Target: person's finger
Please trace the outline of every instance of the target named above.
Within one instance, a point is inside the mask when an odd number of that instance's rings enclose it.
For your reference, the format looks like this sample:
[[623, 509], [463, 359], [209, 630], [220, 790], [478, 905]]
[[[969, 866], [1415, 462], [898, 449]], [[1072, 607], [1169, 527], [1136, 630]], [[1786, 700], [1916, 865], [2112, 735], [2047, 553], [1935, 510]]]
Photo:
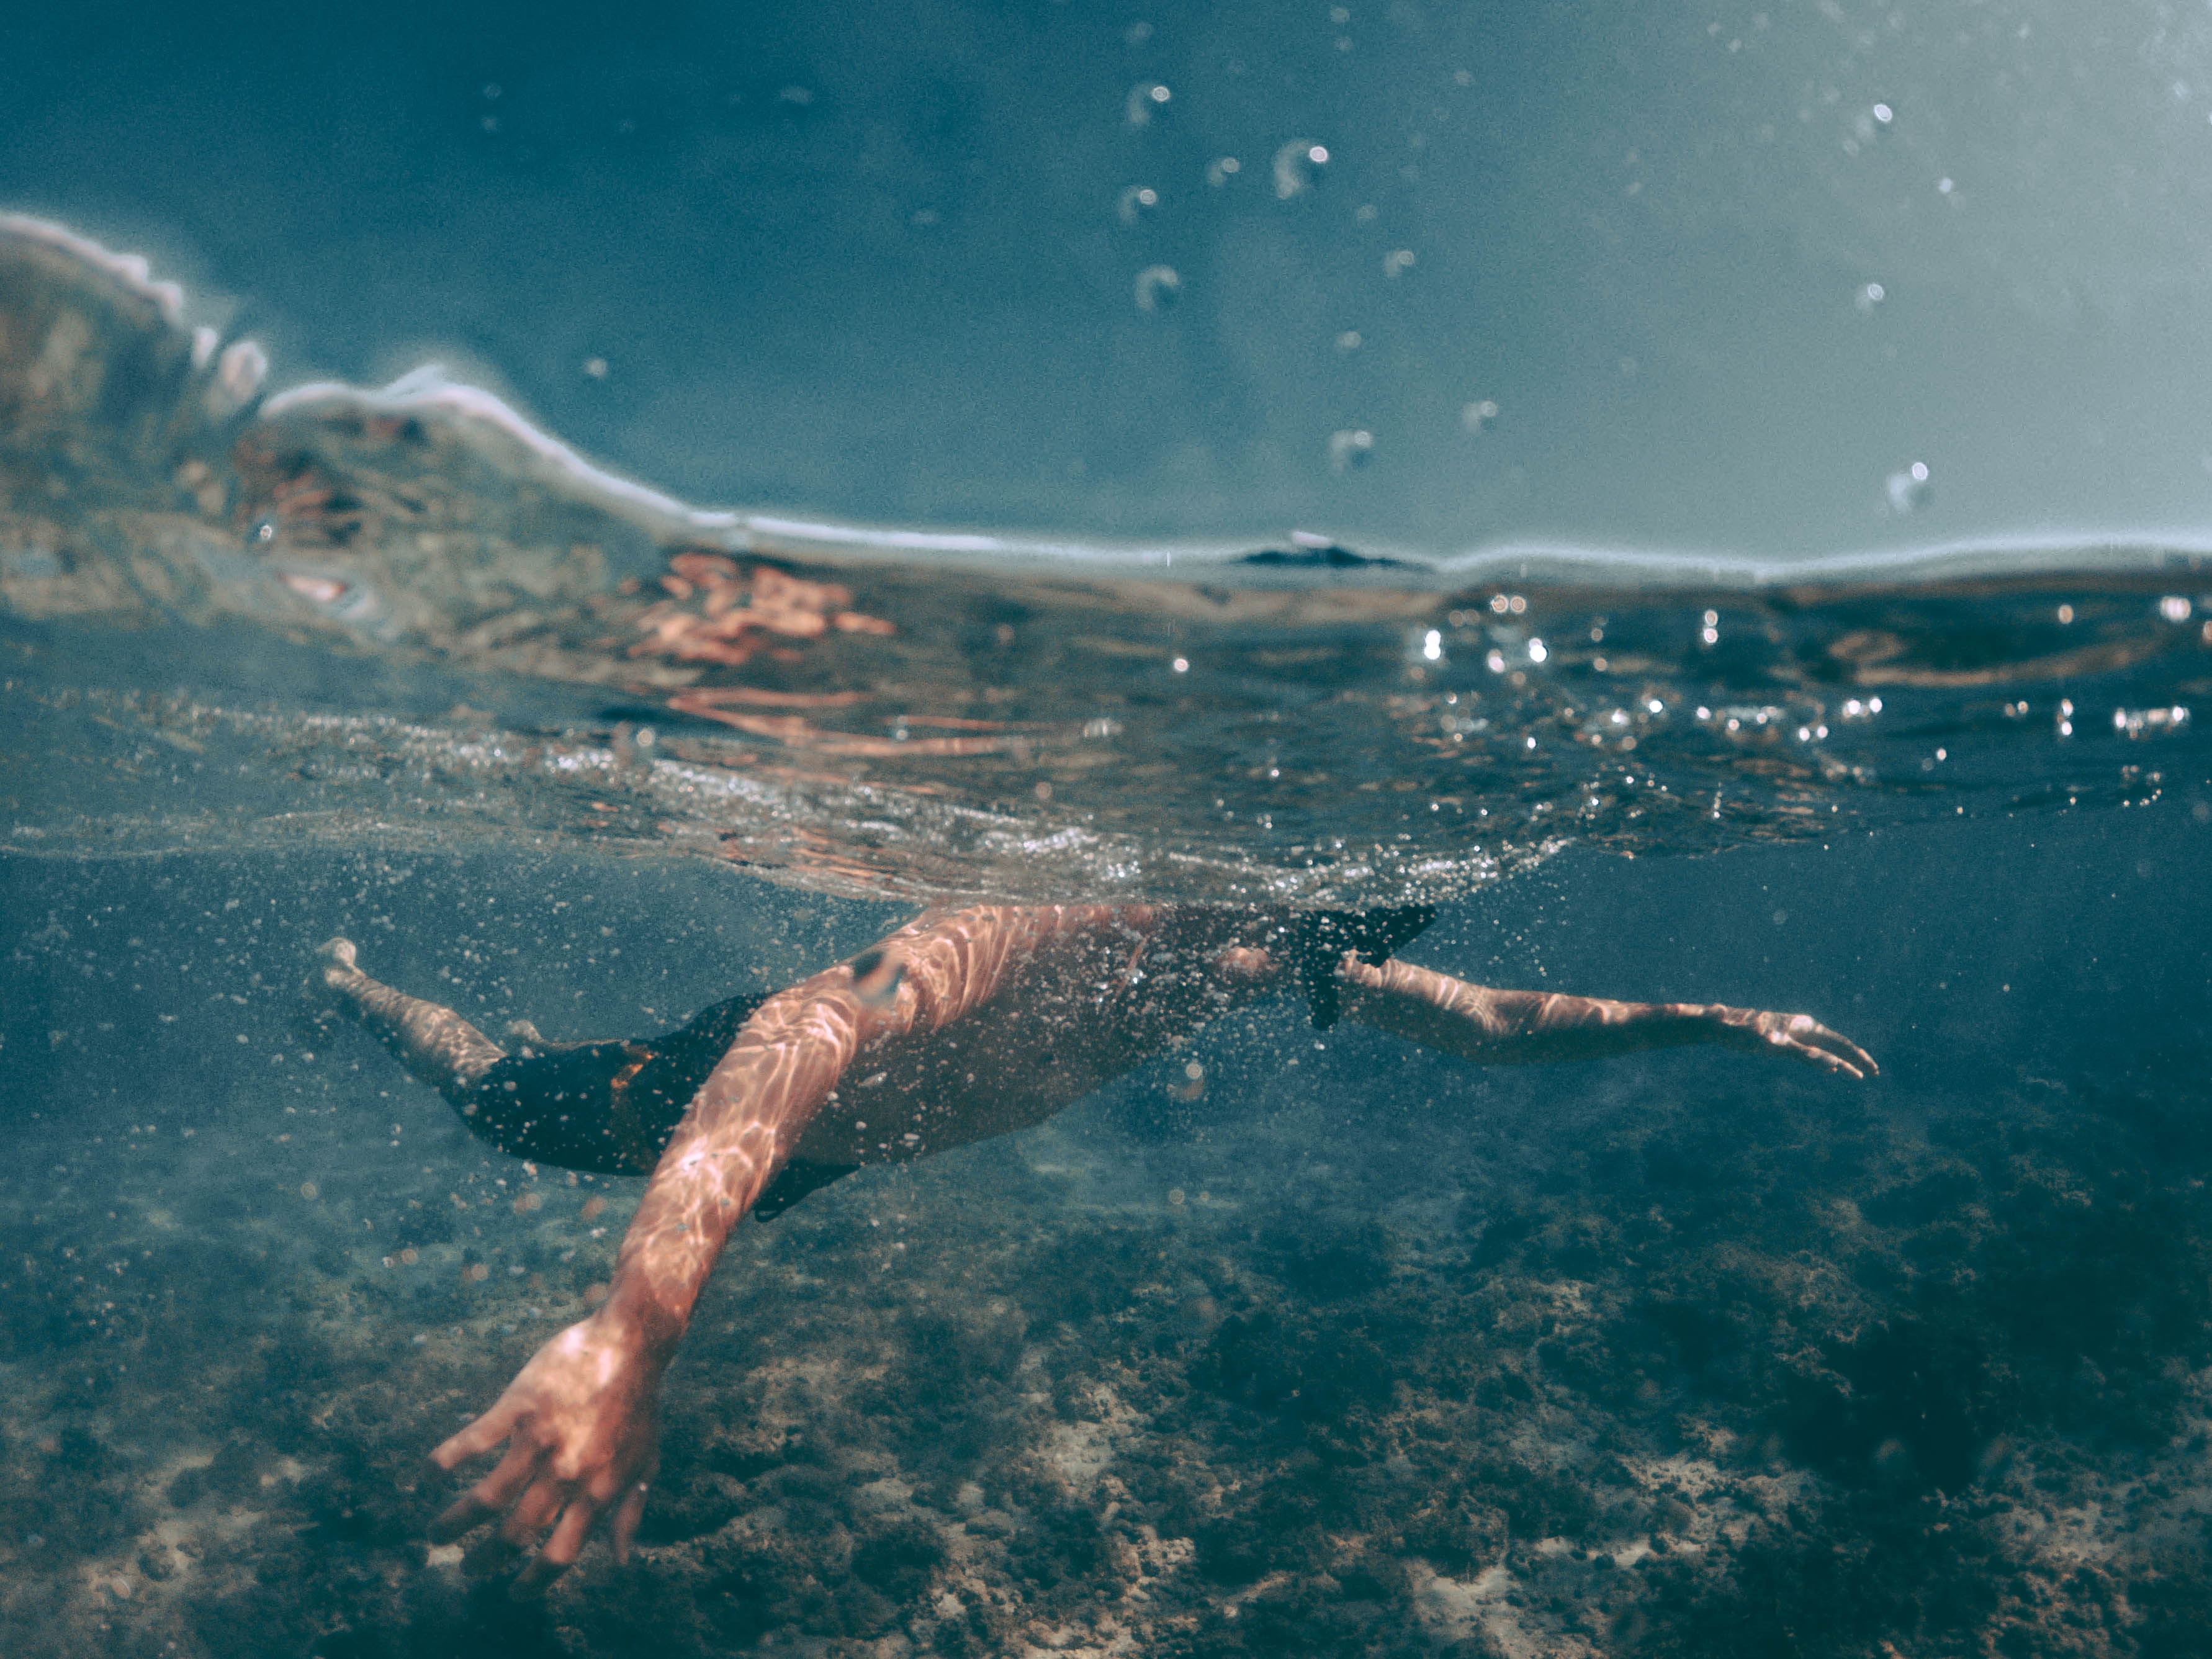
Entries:
[[1838, 1067], [1850, 1073], [1855, 1078], [1863, 1081], [1869, 1073], [1868, 1069], [1871, 1063], [1864, 1054], [1846, 1044], [1838, 1043], [1823, 1047], [1823, 1052], [1831, 1055]]
[[553, 1532], [518, 1578], [518, 1589], [532, 1589], [558, 1576], [575, 1562], [595, 1517], [598, 1507], [587, 1495], [578, 1495], [570, 1502]]
[[1773, 1033], [1771, 1039], [1790, 1054], [1832, 1073], [1840, 1072], [1863, 1080], [1863, 1073], [1843, 1056], [1821, 1045], [1817, 1039], [1826, 1030], [1801, 1016], [1793, 1021], [1790, 1030]]
[[1832, 1073], [1842, 1073], [1856, 1080], [1864, 1080], [1864, 1074], [1858, 1067], [1840, 1056], [1811, 1044], [1796, 1045], [1797, 1052]]
[[538, 1448], [518, 1437], [499, 1465], [454, 1502], [433, 1524], [433, 1537], [447, 1542], [507, 1508], [519, 1492], [529, 1484], [541, 1454]]
[[1848, 1053], [1856, 1064], [1860, 1066], [1867, 1075], [1878, 1075], [1880, 1072], [1879, 1065], [1869, 1053], [1853, 1042], [1831, 1031], [1829, 1036]]
[[1807, 1041], [1834, 1056], [1859, 1078], [1879, 1073], [1879, 1066], [1869, 1054], [1850, 1039], [1817, 1022], [1808, 1020], [1803, 1034]]
[[509, 1437], [521, 1408], [503, 1400], [447, 1439], [431, 1453], [432, 1461], [443, 1470], [452, 1470], [458, 1463], [487, 1454]]
[[624, 1496], [614, 1518], [612, 1534], [614, 1554], [617, 1564], [626, 1564], [629, 1558], [634, 1540], [640, 1525], [650, 1489], [648, 1482], [641, 1480], [634, 1485]]
[[559, 1481], [549, 1474], [541, 1474], [526, 1490], [511, 1510], [501, 1529], [501, 1535], [519, 1546], [528, 1547], [559, 1512], [574, 1490], [573, 1483]]

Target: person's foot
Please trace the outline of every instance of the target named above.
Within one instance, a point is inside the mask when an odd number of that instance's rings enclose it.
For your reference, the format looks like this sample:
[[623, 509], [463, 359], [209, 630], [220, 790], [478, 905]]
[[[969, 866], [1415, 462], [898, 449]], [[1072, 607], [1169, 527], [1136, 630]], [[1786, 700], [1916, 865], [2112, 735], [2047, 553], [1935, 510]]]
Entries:
[[303, 988], [311, 1001], [327, 1004], [332, 993], [342, 992], [349, 980], [358, 976], [356, 946], [343, 936], [331, 938], [314, 951], [319, 964], [309, 972]]
[[301, 987], [301, 1003], [292, 1017], [291, 1024], [300, 1041], [318, 1048], [328, 1038], [343, 1009], [343, 994], [347, 979], [357, 974], [356, 948], [352, 942], [341, 937], [331, 939], [316, 951], [317, 963], [306, 975]]

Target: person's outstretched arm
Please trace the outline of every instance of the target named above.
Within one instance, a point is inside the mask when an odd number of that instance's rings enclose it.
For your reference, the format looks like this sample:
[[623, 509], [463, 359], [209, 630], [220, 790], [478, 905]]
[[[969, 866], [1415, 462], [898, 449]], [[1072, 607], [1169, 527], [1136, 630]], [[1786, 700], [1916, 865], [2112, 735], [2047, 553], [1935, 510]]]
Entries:
[[435, 1530], [452, 1538], [506, 1510], [501, 1537], [520, 1550], [552, 1528], [525, 1579], [549, 1578], [574, 1562], [597, 1518], [611, 1507], [617, 1559], [626, 1559], [656, 1466], [659, 1384], [728, 1236], [786, 1161], [848, 1065], [861, 1050], [945, 1029], [998, 992], [1011, 962], [1048, 936], [1082, 927], [1091, 912], [1005, 908], [973, 910], [918, 921], [864, 954], [772, 997], [754, 1013], [700, 1091], [665, 1150], [624, 1237], [605, 1303], [540, 1349], [490, 1410], [437, 1448], [433, 1459], [444, 1469], [507, 1444], [502, 1461], [441, 1516]]
[[1342, 1016], [1437, 1049], [1483, 1063], [1532, 1063], [1607, 1057], [1662, 1047], [1711, 1043], [1784, 1055], [1857, 1079], [1879, 1071], [1875, 1060], [1856, 1045], [1804, 1014], [1778, 1013], [1717, 1005], [1636, 1003], [1481, 987], [1393, 959], [1376, 967], [1348, 952], [1340, 965]]

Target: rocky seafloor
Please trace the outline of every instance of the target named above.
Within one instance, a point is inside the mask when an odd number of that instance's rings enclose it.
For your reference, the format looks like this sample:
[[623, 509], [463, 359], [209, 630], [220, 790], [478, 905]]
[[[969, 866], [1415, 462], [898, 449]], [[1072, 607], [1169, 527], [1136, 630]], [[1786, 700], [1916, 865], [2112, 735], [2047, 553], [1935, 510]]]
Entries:
[[[1487, 1074], [1346, 1029], [1317, 1035], [1285, 1007], [1153, 1068], [1035, 1133], [843, 1182], [735, 1238], [668, 1385], [662, 1467], [635, 1564], [617, 1569], [601, 1546], [545, 1594], [518, 1600], [478, 1556], [425, 1539], [453, 1483], [424, 1461], [603, 1280], [637, 1183], [568, 1179], [487, 1153], [363, 1038], [266, 1022], [237, 1035], [263, 1070], [149, 1064], [147, 1091], [77, 1108], [51, 1085], [0, 1185], [0, 1646], [14, 1659], [64, 1655], [816, 1654], [2196, 1655], [2212, 1650], [2212, 1075], [2201, 1040], [2154, 1031], [2114, 1052], [2062, 1039], [1954, 1074], [1905, 1066], [1866, 1089], [1718, 1053]], [[262, 948], [271, 1009], [313, 918]]]

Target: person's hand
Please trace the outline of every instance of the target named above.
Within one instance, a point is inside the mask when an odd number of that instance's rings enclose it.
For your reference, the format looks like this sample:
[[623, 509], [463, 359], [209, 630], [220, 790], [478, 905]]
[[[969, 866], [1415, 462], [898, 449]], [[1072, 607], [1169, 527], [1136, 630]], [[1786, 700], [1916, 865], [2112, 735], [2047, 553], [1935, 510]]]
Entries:
[[1862, 1080], [1880, 1072], [1877, 1063], [1863, 1048], [1806, 1014], [1776, 1012], [1713, 1005], [1704, 1011], [1704, 1017], [1723, 1029], [1718, 1040], [1737, 1048], [1775, 1053]]
[[598, 1516], [612, 1506], [615, 1559], [626, 1562], [658, 1462], [658, 1395], [663, 1365], [638, 1335], [600, 1315], [568, 1328], [539, 1349], [490, 1410], [437, 1448], [432, 1458], [444, 1470], [507, 1443], [503, 1459], [437, 1519], [433, 1535], [447, 1541], [505, 1511], [498, 1535], [510, 1551], [526, 1549], [551, 1525], [554, 1530], [520, 1577], [525, 1587], [551, 1578], [573, 1564]]

